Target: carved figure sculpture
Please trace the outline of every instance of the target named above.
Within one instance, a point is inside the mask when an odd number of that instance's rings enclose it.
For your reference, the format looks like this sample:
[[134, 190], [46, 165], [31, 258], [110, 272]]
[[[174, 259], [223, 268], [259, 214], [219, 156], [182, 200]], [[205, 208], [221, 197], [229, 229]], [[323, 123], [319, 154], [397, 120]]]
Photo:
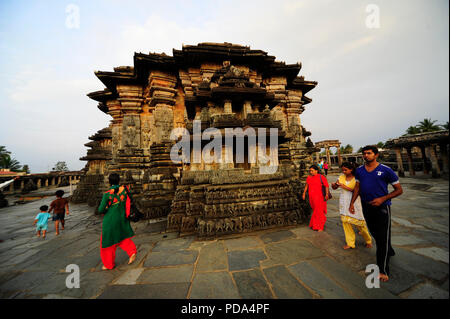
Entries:
[[209, 220], [208, 222], [207, 220], [206, 228], [207, 226], [207, 231], [208, 235], [212, 235], [215, 229], [215, 221], [211, 220]]

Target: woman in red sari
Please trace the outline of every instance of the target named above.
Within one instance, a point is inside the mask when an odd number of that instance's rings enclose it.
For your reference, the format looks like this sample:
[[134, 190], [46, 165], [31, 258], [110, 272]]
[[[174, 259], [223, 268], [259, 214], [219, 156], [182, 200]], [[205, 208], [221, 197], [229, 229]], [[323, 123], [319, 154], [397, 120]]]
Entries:
[[[323, 231], [326, 220], [327, 207], [326, 202], [329, 198], [329, 185], [325, 176], [319, 174], [319, 168], [315, 165], [310, 166], [310, 174], [307, 178], [305, 188], [302, 197], [304, 201], [306, 198], [306, 193], [308, 190], [310, 204], [313, 211], [310, 222], [309, 227], [316, 231]], [[322, 190], [322, 182], [326, 189], [326, 196], [323, 195]]]

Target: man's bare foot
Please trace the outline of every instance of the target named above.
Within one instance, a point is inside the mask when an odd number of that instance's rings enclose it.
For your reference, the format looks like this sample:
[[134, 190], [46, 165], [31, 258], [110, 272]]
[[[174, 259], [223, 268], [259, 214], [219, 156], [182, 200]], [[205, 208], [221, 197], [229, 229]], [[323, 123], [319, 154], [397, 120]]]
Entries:
[[59, 232], [58, 232], [54, 235], [58, 236], [59, 234]]
[[40, 237], [40, 234], [35, 235], [38, 237]]
[[345, 250], [349, 249], [353, 249], [355, 248], [347, 245], [344, 245], [343, 248]]
[[110, 269], [106, 268], [103, 264], [102, 269], [103, 270], [108, 270]]
[[321, 232], [324, 230], [320, 229], [316, 231]]
[[366, 243], [365, 246], [367, 248], [371, 248], [374, 246], [370, 243]]
[[128, 264], [130, 264], [134, 262], [136, 258], [136, 253], [135, 253], [131, 256], [130, 256]]
[[386, 282], [390, 279], [389, 278], [387, 275], [383, 274], [379, 274], [379, 278], [382, 282]]

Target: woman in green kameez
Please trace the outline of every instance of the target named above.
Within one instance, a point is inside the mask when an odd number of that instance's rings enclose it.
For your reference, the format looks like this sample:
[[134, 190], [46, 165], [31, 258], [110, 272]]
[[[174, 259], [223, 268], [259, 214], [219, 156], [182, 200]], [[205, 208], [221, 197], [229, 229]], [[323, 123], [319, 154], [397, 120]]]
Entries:
[[117, 246], [121, 248], [129, 255], [129, 265], [135, 260], [137, 251], [135, 244], [131, 239], [134, 235], [128, 217], [130, 213], [130, 197], [125, 186], [119, 186], [120, 176], [113, 172], [109, 177], [109, 181], [111, 185], [110, 189], [103, 194], [102, 200], [98, 210], [99, 213], [105, 213], [102, 225], [102, 232], [100, 241], [101, 245], [100, 252], [104, 270], [114, 268], [115, 255]]

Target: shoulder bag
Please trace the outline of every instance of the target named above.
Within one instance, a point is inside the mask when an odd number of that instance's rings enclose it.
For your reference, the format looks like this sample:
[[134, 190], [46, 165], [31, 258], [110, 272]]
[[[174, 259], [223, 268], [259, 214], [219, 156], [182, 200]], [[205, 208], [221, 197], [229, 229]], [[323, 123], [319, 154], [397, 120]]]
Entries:
[[140, 212], [140, 211], [134, 201], [128, 190], [127, 186], [124, 185], [124, 187], [128, 196], [129, 197], [131, 202], [130, 209], [130, 214], [127, 218], [131, 221], [133, 222], [137, 222], [144, 217], [144, 214]]
[[[325, 199], [327, 194], [327, 191], [325, 186], [322, 180], [322, 176], [320, 173], [319, 176], [322, 186], [322, 191], [324, 198], [325, 202], [327, 200]], [[332, 197], [332, 196], [331, 192], [328, 192], [329, 199], [333, 198]]]

